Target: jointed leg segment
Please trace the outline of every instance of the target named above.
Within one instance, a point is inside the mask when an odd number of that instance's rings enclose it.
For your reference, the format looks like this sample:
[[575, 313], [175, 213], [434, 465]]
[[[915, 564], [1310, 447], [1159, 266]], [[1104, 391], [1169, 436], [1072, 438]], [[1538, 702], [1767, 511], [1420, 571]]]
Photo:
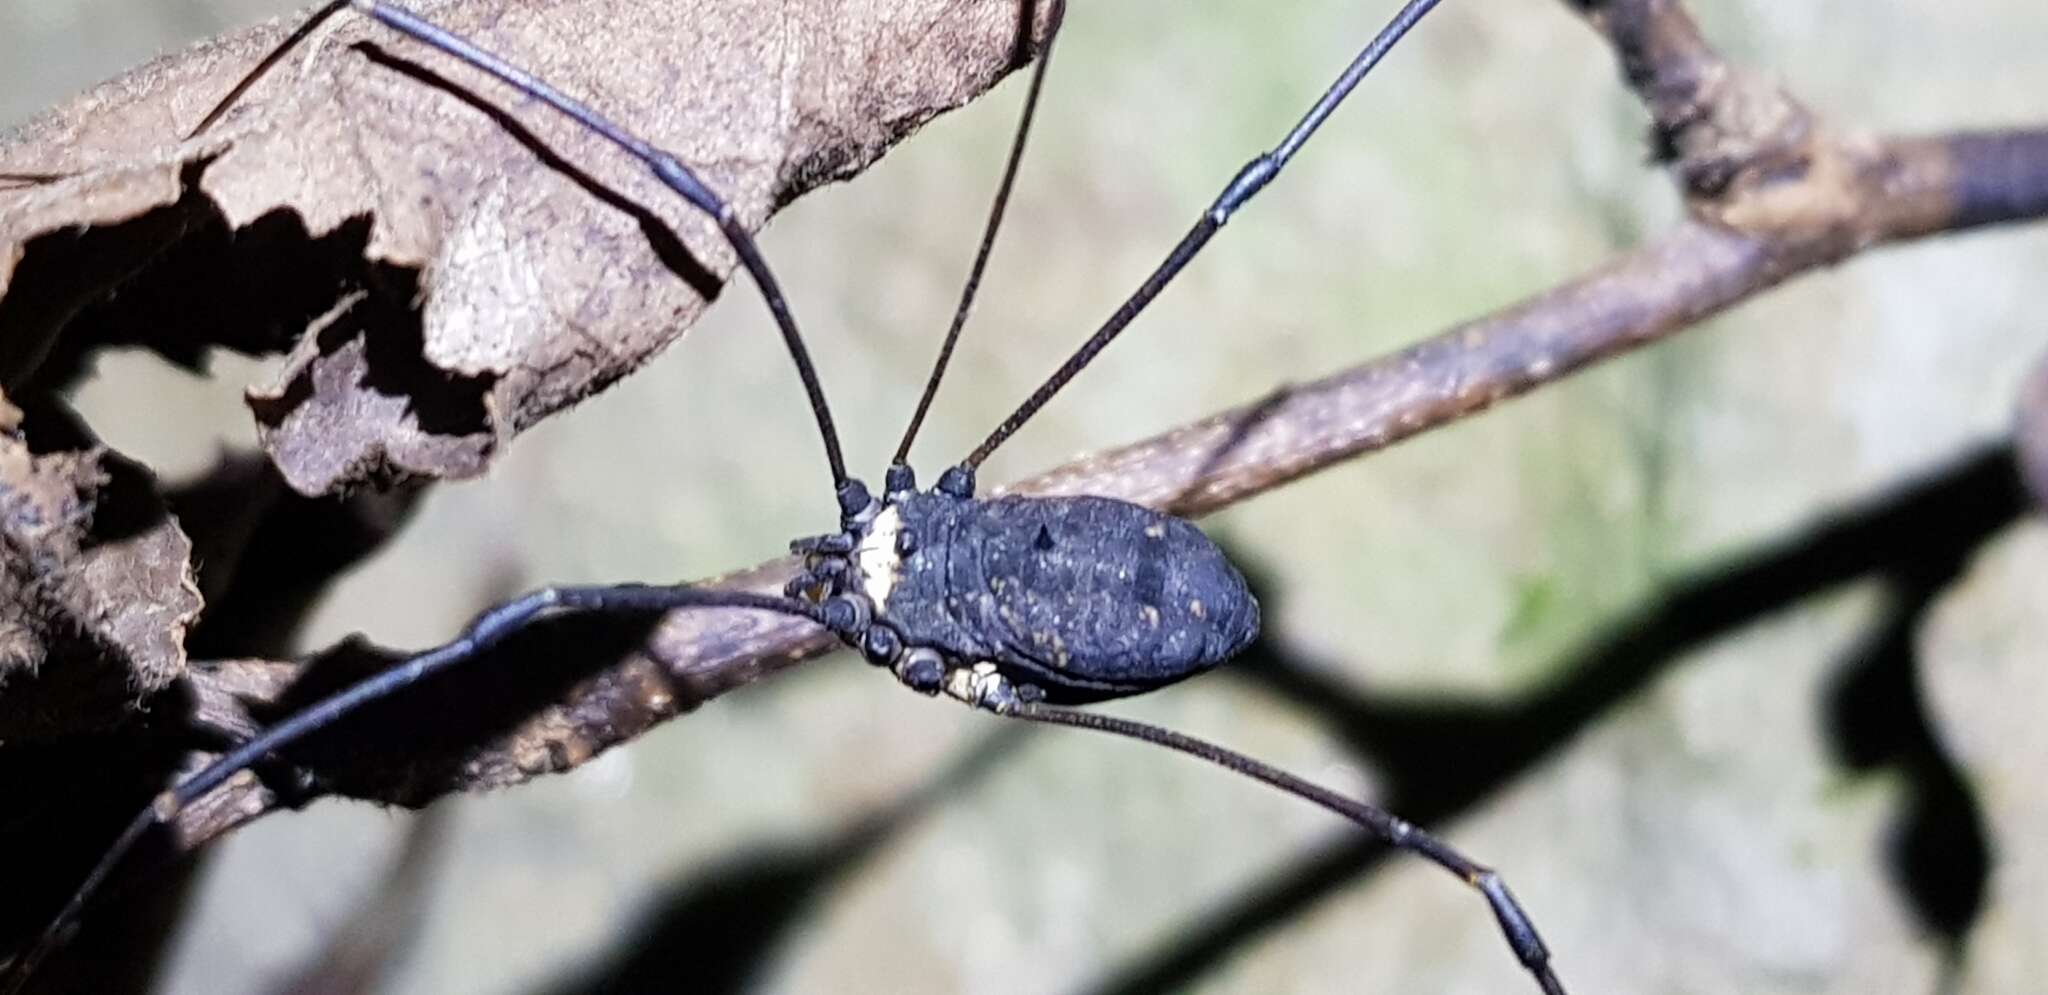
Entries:
[[[853, 542], [845, 531], [795, 543], [794, 551], [815, 558], [782, 596], [647, 585], [548, 587], [482, 613], [454, 640], [405, 660], [280, 722], [163, 793], [130, 823], [48, 928], [0, 981], [0, 995], [12, 995], [142, 837], [231, 779], [355, 711], [479, 656], [544, 615], [565, 610], [636, 615], [692, 607], [718, 607], [768, 611], [810, 619], [842, 635], [865, 637], [862, 648], [872, 660], [895, 661], [898, 679], [927, 694], [944, 690], [997, 714], [1029, 721], [1114, 733], [1187, 753], [1303, 797], [1450, 871], [1484, 896], [1516, 957], [1547, 995], [1563, 995], [1534, 924], [1496, 873], [1389, 812], [1352, 800], [1224, 747], [1148, 724], [1041, 704], [987, 670], [963, 670], [961, 687], [942, 687], [947, 668], [929, 648], [904, 648], [892, 627], [874, 623], [872, 604], [841, 596], [819, 603], [808, 599], [842, 581]], [[414, 39], [484, 71], [607, 140], [646, 165], [659, 180], [715, 221], [768, 305], [801, 377], [826, 450], [846, 530], [875, 507], [864, 487], [847, 477], [824, 393], [778, 282], [732, 208], [680, 161], [516, 66], [417, 16], [379, 0], [336, 0], [324, 7], [210, 113], [198, 130], [208, 128], [253, 82], [323, 21], [347, 5]], [[1400, 12], [1359, 54], [1279, 144], [1241, 169], [1155, 271], [1076, 352], [966, 459], [941, 478], [938, 490], [965, 499], [972, 495], [974, 469], [1097, 355], [1167, 286], [1238, 209], [1266, 186], [1377, 62], [1439, 0], [1409, 0]], [[891, 469], [889, 493], [913, 486], [905, 459], [966, 315], [1010, 190], [1044, 73], [1044, 51], [974, 268], [937, 363]], [[1050, 0], [1055, 31], [1064, 2]]]
[[573, 611], [642, 615], [690, 607], [719, 607], [770, 611], [828, 624], [827, 609], [801, 600], [747, 592], [632, 584], [611, 586], [546, 587], [481, 613], [455, 640], [416, 655], [323, 700], [270, 727], [159, 795], [129, 823], [54, 919], [0, 979], [0, 995], [14, 995], [147, 831], [173, 820], [185, 809], [241, 772], [276, 757], [279, 752], [369, 704], [389, 697], [437, 674], [474, 659], [545, 614]]
[[1565, 990], [1549, 964], [1549, 953], [1533, 923], [1496, 872], [1463, 855], [1453, 847], [1387, 811], [1341, 795], [1265, 763], [1206, 741], [1135, 720], [1011, 699], [1003, 707], [989, 707], [992, 712], [1028, 721], [1101, 731], [1164, 746], [1265, 782], [1316, 804], [1364, 828], [1392, 846], [1415, 853], [1453, 873], [1484, 896], [1516, 957], [1537, 981], [1545, 995], [1564, 995]]

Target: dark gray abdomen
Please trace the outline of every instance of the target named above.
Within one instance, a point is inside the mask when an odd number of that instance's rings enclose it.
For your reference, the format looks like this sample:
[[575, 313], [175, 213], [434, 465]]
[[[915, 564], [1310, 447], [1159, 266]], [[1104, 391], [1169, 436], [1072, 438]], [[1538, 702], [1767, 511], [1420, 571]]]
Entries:
[[902, 524], [916, 539], [882, 613], [911, 644], [931, 646], [964, 661], [993, 661], [1016, 682], [1039, 686], [1052, 701], [1094, 701], [1148, 690], [1198, 673], [1240, 652], [1258, 634], [1259, 612], [1240, 574], [1214, 543], [1188, 522], [1131, 504], [1101, 497], [960, 499], [920, 493], [897, 503]]

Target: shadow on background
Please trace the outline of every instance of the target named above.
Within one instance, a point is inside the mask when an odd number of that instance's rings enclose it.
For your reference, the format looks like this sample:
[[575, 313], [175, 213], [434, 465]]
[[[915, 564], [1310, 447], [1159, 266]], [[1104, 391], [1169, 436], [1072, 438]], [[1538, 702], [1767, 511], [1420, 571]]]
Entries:
[[982, 777], [1031, 730], [1008, 726], [963, 751], [921, 787], [883, 809], [857, 819], [838, 831], [819, 838], [782, 840], [748, 847], [668, 884], [652, 902], [640, 926], [593, 966], [538, 991], [536, 995], [554, 995], [692, 992], [701, 995], [743, 992], [770, 963], [794, 926], [842, 880], [934, 806]]
[[[1922, 923], [1958, 945], [1981, 908], [1990, 851], [1978, 810], [1960, 774], [1937, 747], [1912, 675], [1911, 635], [1928, 605], [1987, 539], [2017, 519], [2026, 506], [2009, 447], [1997, 445], [1876, 499], [1844, 509], [1802, 535], [1766, 545], [1672, 585], [1663, 599], [1622, 620], [1552, 671], [1563, 676], [1516, 701], [1499, 704], [1392, 702], [1365, 696], [1263, 643], [1230, 665], [1230, 672], [1274, 692], [1309, 714], [1385, 778], [1380, 804], [1422, 825], [1440, 828], [1556, 753], [1599, 717], [1711, 641], [1848, 581], [1872, 575], [1888, 578], [1902, 595], [1832, 697], [1832, 735], [1852, 767], [1896, 766], [1912, 780], [1911, 807], [1901, 821], [1889, 859], [1904, 896]], [[1392, 851], [1362, 840], [1322, 849], [1219, 904], [1213, 912], [1173, 930], [1171, 942], [1115, 972], [1090, 990], [1101, 995], [1173, 990], [1191, 983], [1242, 947], [1378, 866]], [[1474, 921], [1485, 913], [1475, 897]]]
[[1981, 812], [1963, 771], [1942, 749], [1919, 683], [1920, 664], [1915, 637], [1939, 595], [1966, 570], [1970, 549], [1957, 548], [1894, 564], [1887, 572], [1889, 603], [1880, 623], [1844, 660], [1825, 701], [1830, 744], [1841, 763], [1859, 773], [1890, 772], [1905, 785], [1905, 809], [1888, 835], [1887, 861], [1894, 880], [1922, 927], [1947, 945], [1946, 972], [1952, 975], [1960, 967], [1964, 941], [1983, 907], [1992, 853]]
[[[1843, 509], [1799, 535], [1760, 547], [1672, 584], [1663, 598], [1611, 626], [1552, 671], [1558, 679], [1511, 703], [1399, 702], [1368, 697], [1261, 642], [1228, 669], [1300, 708], [1384, 776], [1384, 805], [1422, 825], [1444, 826], [1549, 758], [1605, 714], [1714, 640], [1850, 581], [1874, 576], [1889, 582], [1894, 600], [1874, 630], [1846, 659], [1826, 703], [1831, 740], [1846, 765], [1858, 771], [1893, 768], [1912, 785], [1886, 857], [1902, 895], [1923, 924], [1958, 950], [1981, 909], [1991, 852], [1980, 814], [1961, 771], [1941, 752], [1917, 688], [1912, 638], [1930, 605], [1986, 540], [2019, 518], [2026, 505], [2008, 446], [1985, 448], [1875, 499]], [[553, 984], [542, 995], [668, 991], [739, 992], [769, 964], [791, 929], [849, 874], [910, 821], [1001, 757], [1009, 735], [985, 741], [916, 794], [825, 839], [753, 847], [671, 885], [644, 924], [587, 973]], [[1319, 849], [1170, 932], [1170, 941], [1086, 989], [1099, 995], [1183, 989], [1244, 946], [1376, 868], [1392, 851], [1361, 839]], [[1485, 913], [1475, 896], [1474, 921]]]
[[429, 886], [451, 838], [451, 807], [441, 806], [422, 811], [409, 821], [397, 852], [379, 881], [345, 921], [332, 925], [320, 950], [299, 967], [284, 974], [268, 990], [274, 995], [347, 995], [377, 991], [402, 960], [418, 945], [422, 935], [417, 927], [429, 898]]
[[[96, 542], [137, 535], [172, 513], [194, 543], [197, 582], [210, 606], [187, 635], [187, 656], [198, 659], [281, 654], [329, 581], [374, 551], [403, 525], [418, 489], [315, 500], [292, 494], [266, 460], [225, 455], [210, 471], [167, 490], [155, 510], [105, 501], [93, 510]], [[187, 750], [205, 745], [189, 724], [197, 706], [183, 684], [174, 684], [135, 710], [124, 726], [100, 734], [0, 744], [0, 851], [15, 855], [0, 886], [0, 957], [12, 953], [42, 929], [124, 825], [180, 772]], [[205, 860], [169, 858], [163, 839], [145, 839], [110, 887], [108, 897], [91, 908], [71, 941], [56, 951], [27, 988], [33, 993], [80, 992], [107, 995], [148, 991], [184, 909], [194, 870]], [[40, 437], [54, 445], [88, 445], [83, 423], [67, 419], [61, 405], [49, 402], [37, 407]], [[97, 659], [69, 669], [126, 682], [128, 669]], [[138, 465], [114, 458], [107, 472], [117, 484], [143, 472]], [[157, 484], [147, 477], [112, 497], [157, 493]]]
[[[1660, 600], [1609, 628], [1551, 672], [1562, 676], [1516, 701], [1496, 704], [1388, 701], [1368, 696], [1263, 642], [1231, 664], [1230, 671], [1299, 707], [1384, 777], [1383, 805], [1420, 824], [1442, 827], [1552, 756], [1600, 717], [1712, 641], [1844, 583], [1870, 576], [1886, 581], [1891, 599], [1874, 629], [1847, 655], [1824, 703], [1830, 740], [1845, 766], [1860, 772], [1892, 770], [1910, 786], [1885, 857], [1902, 895], [1923, 926], [1950, 943], [1952, 965], [1982, 907], [1992, 849], [1963, 772], [1940, 749], [1919, 688], [1913, 638], [1930, 607], [1987, 539], [2017, 519], [2026, 505], [2008, 447], [1981, 451], [1873, 501], [1845, 509], [1801, 535], [1764, 546], [1673, 584]], [[541, 988], [537, 994], [745, 991], [774, 958], [792, 931], [834, 888], [931, 807], [986, 773], [1028, 730], [1006, 728], [967, 751], [917, 791], [826, 836], [751, 846], [673, 882], [654, 900], [641, 925], [589, 967]], [[1321, 848], [1170, 932], [1171, 941], [1090, 987], [1102, 995], [1175, 990], [1195, 981], [1234, 952], [1376, 868], [1392, 851], [1364, 838]], [[484, 711], [488, 728], [519, 711], [518, 702]], [[568, 634], [543, 625], [529, 639], [552, 645]]]

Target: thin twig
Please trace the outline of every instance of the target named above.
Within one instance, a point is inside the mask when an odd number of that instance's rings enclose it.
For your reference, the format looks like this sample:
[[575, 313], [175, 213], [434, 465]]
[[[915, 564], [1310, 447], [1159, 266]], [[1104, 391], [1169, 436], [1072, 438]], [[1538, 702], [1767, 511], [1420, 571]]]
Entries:
[[[1639, 345], [1659, 340], [1791, 278], [1893, 241], [2048, 215], [2048, 128], [1882, 140], [1833, 129], [1776, 86], [1734, 67], [1708, 47], [1683, 9], [1669, 0], [1614, 0], [1573, 4], [1616, 47], [1626, 79], [1648, 106], [1658, 149], [1688, 198], [1691, 218], [1659, 237], [1562, 286], [1394, 353], [1125, 447], [1072, 462], [1006, 489], [1020, 494], [1094, 493], [1201, 515], [1342, 461], [1452, 422]], [[746, 613], [702, 611], [672, 615], [626, 651], [508, 731], [391, 769], [339, 752], [320, 769], [329, 792], [413, 805], [450, 792], [498, 786], [577, 764], [707, 700], [829, 650], [833, 642], [808, 625]], [[306, 668], [298, 663], [243, 660], [197, 666], [187, 680], [197, 725], [232, 737], [246, 735], [270, 706], [279, 705]], [[180, 817], [178, 847], [189, 850], [281, 805], [253, 776], [232, 783]], [[717, 582], [728, 587], [773, 591], [793, 572], [790, 560], [776, 560]], [[325, 656], [353, 656], [355, 668], [394, 656], [349, 644]], [[522, 671], [482, 661], [496, 683]]]
[[[1231, 409], [1125, 447], [1080, 459], [1003, 489], [1010, 493], [1106, 495], [1196, 515], [1213, 512], [1334, 464], [1479, 412], [1502, 400], [1561, 379], [1601, 359], [1662, 339], [1788, 279], [1875, 244], [2048, 214], [2048, 171], [1996, 168], [1984, 149], [2021, 150], [2029, 161], [2048, 161], [2048, 129], [1876, 143], [1854, 228], [1867, 236], [1845, 251], [1835, 226], [1748, 233], [1698, 219], [1555, 289], [1402, 350], [1289, 390], [1280, 398]], [[717, 696], [830, 650], [836, 644], [812, 626], [745, 613], [706, 611], [672, 615], [634, 652], [519, 729], [466, 755], [452, 778], [427, 789], [409, 777], [349, 794], [417, 805], [441, 793], [501, 786], [550, 770], [565, 769]], [[195, 847], [274, 807], [265, 801], [195, 809], [180, 823], [182, 846]], [[793, 561], [779, 559], [714, 582], [739, 589], [775, 590], [793, 573]], [[284, 687], [295, 665], [239, 660], [231, 670], [238, 682]], [[203, 665], [192, 678], [203, 702], [224, 700]], [[222, 789], [268, 798], [252, 781]], [[219, 720], [227, 730], [247, 728], [241, 720]], [[1817, 196], [1840, 196], [1832, 186]]]

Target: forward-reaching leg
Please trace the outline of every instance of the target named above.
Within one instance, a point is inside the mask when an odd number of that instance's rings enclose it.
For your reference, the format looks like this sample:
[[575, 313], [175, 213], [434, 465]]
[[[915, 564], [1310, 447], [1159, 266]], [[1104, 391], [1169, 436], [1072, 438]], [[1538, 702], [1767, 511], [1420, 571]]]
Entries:
[[642, 615], [689, 607], [752, 609], [802, 617], [842, 632], [854, 622], [849, 605], [832, 601], [821, 605], [802, 600], [746, 592], [630, 584], [544, 588], [486, 611], [471, 622], [457, 639], [402, 661], [308, 707], [255, 736], [159, 795], [129, 823], [55, 918], [0, 979], [0, 995], [14, 995], [131, 850], [153, 826], [170, 823], [183, 810], [235, 776], [374, 701], [385, 699], [485, 652], [543, 615], [564, 611]]
[[1235, 212], [1272, 181], [1358, 83], [1439, 0], [1409, 0], [1390, 22], [1373, 38], [1275, 148], [1247, 162], [1159, 266], [1095, 333], [964, 460], [962, 466], [973, 469], [987, 458], [1105, 348], [1172, 281]]
[[1132, 720], [1007, 698], [981, 703], [987, 711], [1028, 721], [1101, 731], [1163, 746], [1210, 762], [1258, 780], [1316, 804], [1364, 828], [1392, 846], [1415, 853], [1453, 873], [1484, 896], [1517, 959], [1534, 976], [1545, 995], [1563, 995], [1564, 989], [1549, 964], [1549, 954], [1533, 923], [1496, 872], [1466, 856], [1444, 842], [1387, 811], [1341, 795], [1235, 751], [1167, 729]]
[[558, 90], [527, 71], [402, 8], [376, 0], [337, 0], [324, 6], [274, 50], [205, 116], [194, 135], [214, 124], [243, 93], [325, 20], [346, 5], [413, 39], [479, 69], [563, 115], [641, 161], [664, 184], [717, 223], [719, 230], [763, 295], [800, 376], [825, 449], [835, 489], [843, 489], [848, 482], [837, 433], [819, 377], [783, 293], [764, 257], [730, 205], [714, 192], [682, 161], [631, 133], [588, 106]]
[[[1049, 26], [1035, 66], [1006, 163], [977, 251], [953, 318], [922, 393], [892, 459], [892, 467], [907, 467], [911, 447], [931, 404], [971, 310], [1014, 186], [1051, 58], [1053, 46], [1064, 20], [1066, 0], [1050, 0]], [[1028, 44], [1032, 15], [1037, 5], [1033, 0], [1026, 0], [1020, 6], [1019, 45]]]

